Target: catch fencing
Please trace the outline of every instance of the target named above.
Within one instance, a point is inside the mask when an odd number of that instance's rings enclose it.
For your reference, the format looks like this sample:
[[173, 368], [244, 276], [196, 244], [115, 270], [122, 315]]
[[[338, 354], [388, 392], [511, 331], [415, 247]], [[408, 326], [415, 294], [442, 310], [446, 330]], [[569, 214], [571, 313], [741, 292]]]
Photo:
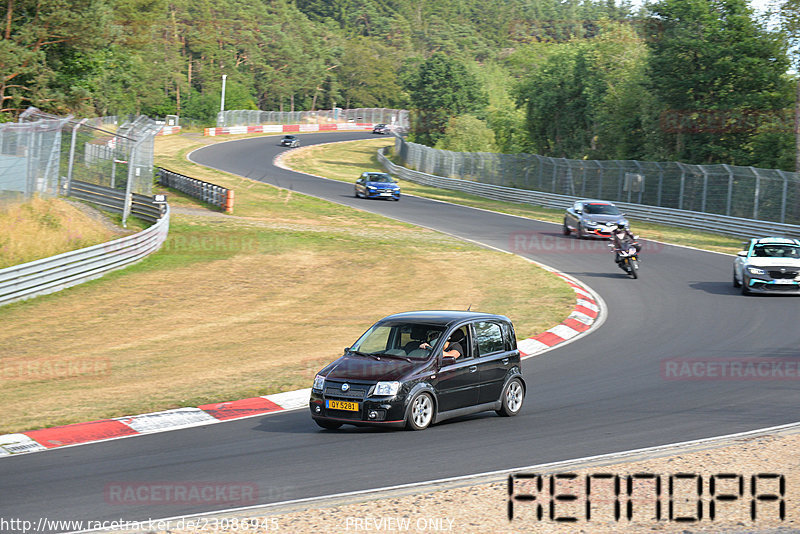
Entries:
[[[632, 203], [617, 202], [618, 206], [629, 216], [641, 221], [714, 232], [745, 238], [772, 235], [800, 238], [800, 226], [760, 220], [734, 217]], [[395, 164], [386, 157], [383, 148], [378, 154], [379, 161], [387, 171], [409, 181], [439, 188], [459, 191], [495, 200], [531, 204], [554, 209], [564, 209], [583, 196], [564, 195], [502, 186], [455, 178], [444, 177], [417, 171]]]
[[154, 137], [163, 126], [145, 116], [131, 117], [112, 117], [75, 119], [71, 117], [58, 117], [44, 113], [34, 108], [30, 108], [20, 116], [20, 123], [0, 123], [0, 198], [29, 198], [34, 194], [50, 197], [68, 192], [71, 182], [75, 180], [143, 195], [152, 195]]
[[345, 109], [336, 108], [332, 110], [304, 111], [294, 111], [290, 112], [278, 111], [236, 110], [220, 111], [217, 116], [217, 128], [244, 126], [306, 124], [365, 123], [375, 124], [382, 123], [392, 125], [402, 129], [407, 129], [409, 125], [409, 114], [408, 110], [381, 108], [367, 108]]
[[678, 162], [645, 162], [633, 160], [578, 160], [526, 154], [464, 153], [436, 149], [406, 141], [398, 135], [395, 142], [395, 158], [404, 166], [427, 174], [511, 188], [544, 192], [572, 197], [591, 198], [747, 219], [763, 220], [793, 225], [800, 224], [800, 179], [795, 172], [728, 165], [691, 165]]

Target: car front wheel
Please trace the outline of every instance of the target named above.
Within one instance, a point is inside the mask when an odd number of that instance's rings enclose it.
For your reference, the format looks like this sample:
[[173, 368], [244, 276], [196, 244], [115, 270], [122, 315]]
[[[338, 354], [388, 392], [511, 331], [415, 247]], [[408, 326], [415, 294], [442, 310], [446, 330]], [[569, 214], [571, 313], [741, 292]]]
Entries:
[[429, 426], [433, 418], [434, 405], [432, 396], [426, 392], [420, 392], [411, 400], [409, 413], [407, 419], [407, 428], [411, 430], [423, 430]]
[[501, 407], [496, 413], [501, 416], [508, 417], [516, 415], [521, 410], [524, 399], [524, 388], [521, 381], [517, 378], [513, 378], [507, 383], [502, 392]]
[[737, 279], [735, 270], [734, 268], [732, 279], [732, 283], [734, 288], [739, 288], [741, 287], [741, 283]]

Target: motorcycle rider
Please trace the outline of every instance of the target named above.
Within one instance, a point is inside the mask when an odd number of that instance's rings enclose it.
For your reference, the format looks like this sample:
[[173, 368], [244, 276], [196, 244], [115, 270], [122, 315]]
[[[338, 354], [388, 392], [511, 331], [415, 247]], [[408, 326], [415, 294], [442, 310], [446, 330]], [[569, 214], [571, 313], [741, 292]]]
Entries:
[[619, 253], [622, 250], [628, 246], [633, 246], [638, 254], [641, 249], [641, 245], [637, 242], [638, 236], [635, 236], [624, 223], [618, 222], [615, 229], [611, 232], [611, 237], [615, 254], [615, 260], [618, 265], [623, 261]]

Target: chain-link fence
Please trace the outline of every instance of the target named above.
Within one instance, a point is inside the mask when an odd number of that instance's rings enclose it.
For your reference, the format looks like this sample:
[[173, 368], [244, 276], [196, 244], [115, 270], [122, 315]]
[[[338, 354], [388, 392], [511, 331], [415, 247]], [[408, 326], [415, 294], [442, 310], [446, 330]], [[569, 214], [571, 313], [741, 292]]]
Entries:
[[407, 129], [409, 124], [409, 115], [407, 110], [380, 108], [368, 108], [346, 109], [335, 108], [330, 110], [283, 112], [278, 111], [241, 110], [219, 111], [217, 118], [217, 127], [252, 126], [271, 124], [320, 124], [353, 122], [354, 123], [388, 124], [400, 128]]
[[22, 113], [19, 123], [0, 123], [0, 198], [27, 198], [36, 193], [52, 196], [58, 194], [62, 134], [62, 130], [70, 119], [47, 116], [37, 116], [32, 110]]
[[430, 174], [516, 188], [606, 200], [633, 203], [800, 225], [800, 178], [796, 173], [779, 170], [727, 165], [692, 165], [674, 162], [575, 160], [526, 154], [464, 153], [435, 149], [406, 141], [398, 136], [395, 143], [395, 161], [409, 168]]
[[154, 138], [161, 127], [148, 117], [109, 117], [75, 120], [71, 117], [56, 117], [31, 108], [20, 116], [20, 122], [0, 124], [0, 195], [5, 198], [12, 197], [28, 198], [34, 194], [53, 196], [69, 192], [71, 181], [80, 181], [144, 195], [152, 195]]

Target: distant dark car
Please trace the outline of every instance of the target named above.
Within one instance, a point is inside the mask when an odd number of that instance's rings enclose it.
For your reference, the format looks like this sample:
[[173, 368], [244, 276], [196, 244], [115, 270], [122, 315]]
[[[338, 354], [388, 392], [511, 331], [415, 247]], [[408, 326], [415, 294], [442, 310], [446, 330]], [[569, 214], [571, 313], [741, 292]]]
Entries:
[[391, 128], [385, 124], [379, 124], [375, 125], [372, 131], [373, 134], [390, 134], [391, 132]]
[[365, 172], [356, 180], [354, 188], [354, 193], [356, 197], [371, 198], [384, 198], [399, 201], [401, 192], [400, 187], [395, 179], [386, 173], [378, 172]]
[[[378, 321], [351, 346], [345, 349], [344, 355], [321, 370], [314, 379], [309, 404], [312, 419], [322, 428], [335, 429], [342, 425], [404, 427], [420, 430], [449, 418], [491, 410], [502, 416], [514, 416], [521, 410], [526, 390], [513, 325], [508, 318], [500, 315], [463, 311], [419, 311], [395, 314]], [[444, 356], [445, 346], [453, 347], [456, 339], [463, 352], [459, 357]]]
[[287, 146], [293, 148], [300, 146], [300, 141], [298, 137], [293, 135], [285, 135], [280, 141], [279, 146]]
[[622, 212], [611, 202], [596, 200], [579, 200], [566, 210], [563, 223], [563, 234], [568, 235], [574, 231], [578, 238], [596, 237], [609, 238], [613, 229], [621, 222], [627, 227], [629, 223]]

